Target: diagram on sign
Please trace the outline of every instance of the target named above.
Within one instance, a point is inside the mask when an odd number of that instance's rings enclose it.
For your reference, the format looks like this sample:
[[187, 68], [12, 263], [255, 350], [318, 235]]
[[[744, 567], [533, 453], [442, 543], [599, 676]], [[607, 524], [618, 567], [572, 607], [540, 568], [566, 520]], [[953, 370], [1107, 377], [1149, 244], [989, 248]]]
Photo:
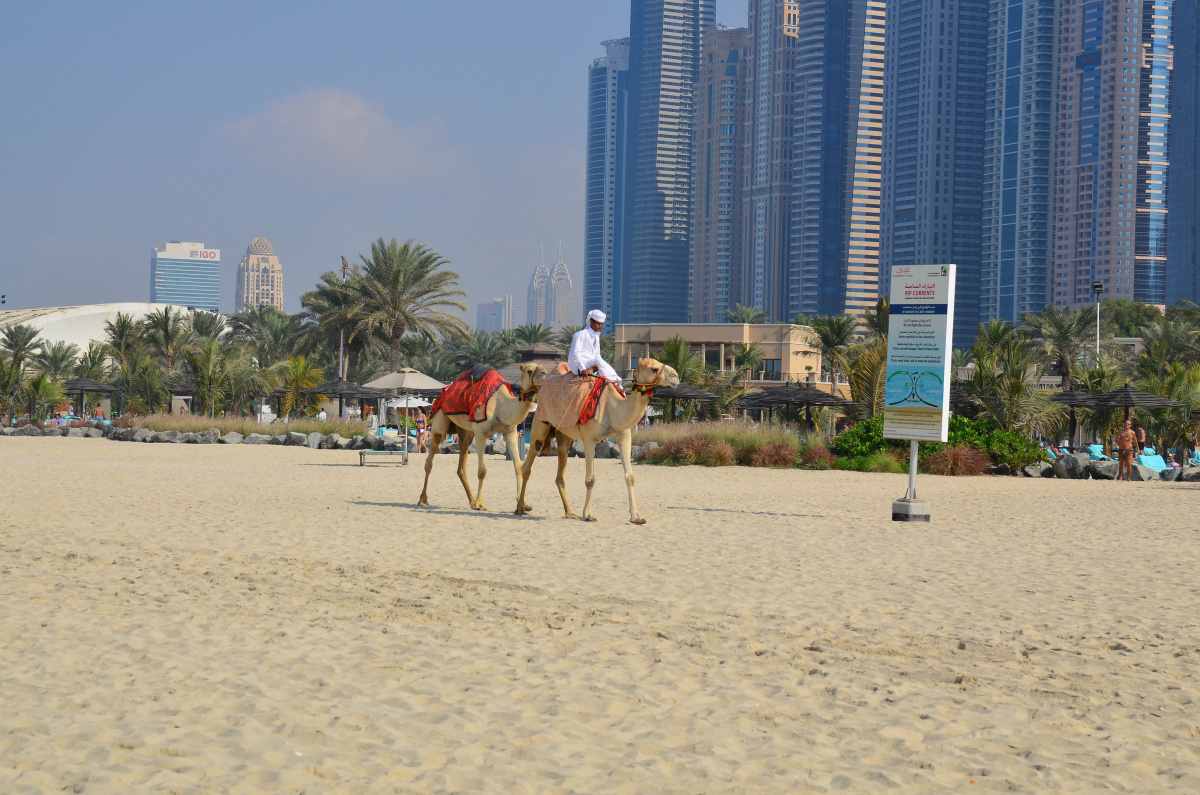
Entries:
[[885, 399], [887, 406], [925, 406], [937, 409], [941, 408], [943, 391], [943, 379], [939, 374], [931, 371], [914, 371], [889, 368], [886, 385]]

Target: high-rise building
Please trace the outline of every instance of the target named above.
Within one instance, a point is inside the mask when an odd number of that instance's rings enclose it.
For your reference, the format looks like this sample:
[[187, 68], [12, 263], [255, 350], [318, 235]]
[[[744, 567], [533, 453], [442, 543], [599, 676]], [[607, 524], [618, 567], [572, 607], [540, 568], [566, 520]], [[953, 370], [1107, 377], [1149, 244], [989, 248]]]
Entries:
[[170, 241], [161, 247], [152, 249], [150, 275], [150, 302], [175, 304], [216, 313], [219, 305], [220, 253], [219, 249], [208, 249], [202, 243]]
[[1059, 65], [1056, 182], [1054, 304], [1079, 308], [1093, 303], [1092, 281], [1103, 282], [1106, 296], [1163, 305], [1166, 298], [1168, 124], [1171, 59], [1171, 20], [1175, 0], [1094, 0], [1060, 4], [1058, 36]]
[[796, 95], [796, 38], [785, 34], [784, 23], [791, 3], [784, 0], [750, 0], [748, 8], [749, 37], [752, 61], [746, 93], [746, 125], [743, 168], [748, 183], [744, 195], [741, 303], [765, 311], [772, 322], [783, 320], [787, 309], [790, 237], [792, 209], [792, 137]]
[[1200, 305], [1200, 133], [1200, 27], [1197, 20], [1197, 2], [1185, 2], [1175, 5], [1173, 22], [1174, 64], [1170, 85], [1171, 122], [1175, 130], [1168, 143], [1171, 158], [1168, 198], [1171, 215], [1168, 231], [1167, 303], [1172, 304], [1184, 299]]
[[598, 308], [605, 312], [607, 330], [611, 332], [616, 316], [617, 297], [621, 294], [619, 263], [624, 246], [625, 159], [627, 150], [629, 38], [603, 41], [607, 56], [596, 59], [588, 70], [588, 124], [586, 160], [584, 276], [585, 280], [585, 299], [588, 309]]
[[790, 141], [792, 155], [791, 244], [786, 315], [860, 314], [874, 306], [879, 296], [880, 198], [882, 171], [887, 3], [883, 0], [814, 0], [800, 4], [796, 45], [785, 54], [796, 59], [794, 128]]
[[574, 310], [573, 283], [562, 257], [561, 244], [558, 258], [552, 267], [547, 267], [544, 262], [544, 257], [539, 257], [539, 262], [530, 280], [527, 297], [527, 323], [544, 325], [555, 330], [560, 330], [577, 323]]
[[694, 195], [691, 214], [690, 323], [721, 323], [735, 304], [742, 302], [741, 294], [743, 182], [744, 93], [750, 66], [748, 30], [714, 26], [702, 33], [701, 62], [695, 98], [695, 134], [692, 146], [692, 189]]
[[987, 113], [985, 140], [983, 223], [983, 250], [981, 274], [980, 319], [995, 318], [1016, 324], [1023, 313], [1038, 312], [1052, 302], [1054, 197], [1056, 105], [1055, 99], [1058, 64], [1055, 55], [1059, 0], [990, 0], [990, 32], [988, 46]]
[[270, 243], [265, 238], [257, 237], [249, 243], [245, 255], [238, 265], [234, 309], [238, 312], [262, 306], [272, 306], [281, 311], [283, 310], [283, 277], [281, 264]]
[[694, 87], [698, 71], [701, 32], [715, 24], [715, 0], [631, 0], [629, 90], [630, 130], [626, 163], [625, 255], [621, 263], [621, 300], [615, 314], [626, 322], [684, 322], [688, 314], [688, 275], [691, 185], [691, 154]]
[[954, 347], [968, 347], [973, 343], [979, 318], [983, 149], [988, 18], [988, 0], [888, 0], [880, 273], [881, 293], [887, 294], [892, 265], [957, 264]]
[[480, 331], [504, 331], [514, 328], [513, 299], [511, 295], [505, 295], [477, 305], [477, 317], [476, 328]]

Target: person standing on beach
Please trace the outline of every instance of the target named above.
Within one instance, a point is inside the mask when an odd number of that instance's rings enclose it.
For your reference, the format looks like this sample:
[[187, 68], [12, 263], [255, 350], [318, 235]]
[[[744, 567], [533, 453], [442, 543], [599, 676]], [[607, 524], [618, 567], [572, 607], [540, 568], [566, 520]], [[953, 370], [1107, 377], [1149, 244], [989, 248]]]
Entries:
[[1145, 453], [1146, 439], [1145, 428], [1139, 423], [1133, 428], [1136, 434], [1137, 444], [1137, 450], [1139, 455]]
[[1122, 474], [1127, 482], [1131, 480], [1132, 463], [1137, 441], [1137, 435], [1133, 429], [1131, 420], [1126, 420], [1124, 429], [1117, 434], [1116, 441], [1118, 447], [1119, 465], [1117, 480], [1122, 480]]

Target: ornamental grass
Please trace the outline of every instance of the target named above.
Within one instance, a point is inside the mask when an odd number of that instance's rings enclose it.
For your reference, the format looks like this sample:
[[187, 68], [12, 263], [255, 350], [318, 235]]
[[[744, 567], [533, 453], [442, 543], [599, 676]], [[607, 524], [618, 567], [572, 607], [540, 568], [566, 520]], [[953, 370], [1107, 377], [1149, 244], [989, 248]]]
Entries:
[[123, 415], [112, 420], [115, 427], [134, 427], [145, 428], [155, 432], [173, 430], [183, 433], [197, 433], [215, 427], [224, 435], [235, 432], [247, 436], [253, 433], [276, 435], [292, 432], [307, 434], [318, 432], [325, 435], [338, 434], [343, 437], [364, 436], [369, 433], [365, 423], [356, 420], [340, 419], [330, 419], [323, 421], [312, 419], [303, 419], [286, 422], [259, 423], [254, 417], [219, 417], [211, 418], [200, 415], [183, 415], [154, 414], [150, 415]]

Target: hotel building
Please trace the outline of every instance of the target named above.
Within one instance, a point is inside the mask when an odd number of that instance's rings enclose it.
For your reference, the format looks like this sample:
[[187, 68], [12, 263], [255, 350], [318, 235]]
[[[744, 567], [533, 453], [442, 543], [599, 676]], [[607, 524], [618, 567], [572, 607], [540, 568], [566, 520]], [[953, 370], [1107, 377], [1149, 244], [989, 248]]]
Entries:
[[1173, 304], [1184, 299], [1200, 305], [1200, 33], [1196, 1], [1176, 4], [1173, 14], [1174, 61], [1171, 82], [1171, 119], [1176, 134], [1170, 137], [1169, 148], [1171, 158], [1168, 200], [1171, 213], [1168, 236], [1167, 304]]
[[257, 237], [249, 243], [245, 255], [238, 265], [235, 295], [235, 311], [240, 312], [263, 306], [271, 306], [283, 312], [283, 277], [281, 264], [270, 243], [265, 238]]
[[150, 302], [157, 304], [173, 304], [217, 313], [219, 304], [220, 254], [219, 249], [208, 249], [201, 243], [170, 241], [160, 248], [152, 248], [150, 275]]

